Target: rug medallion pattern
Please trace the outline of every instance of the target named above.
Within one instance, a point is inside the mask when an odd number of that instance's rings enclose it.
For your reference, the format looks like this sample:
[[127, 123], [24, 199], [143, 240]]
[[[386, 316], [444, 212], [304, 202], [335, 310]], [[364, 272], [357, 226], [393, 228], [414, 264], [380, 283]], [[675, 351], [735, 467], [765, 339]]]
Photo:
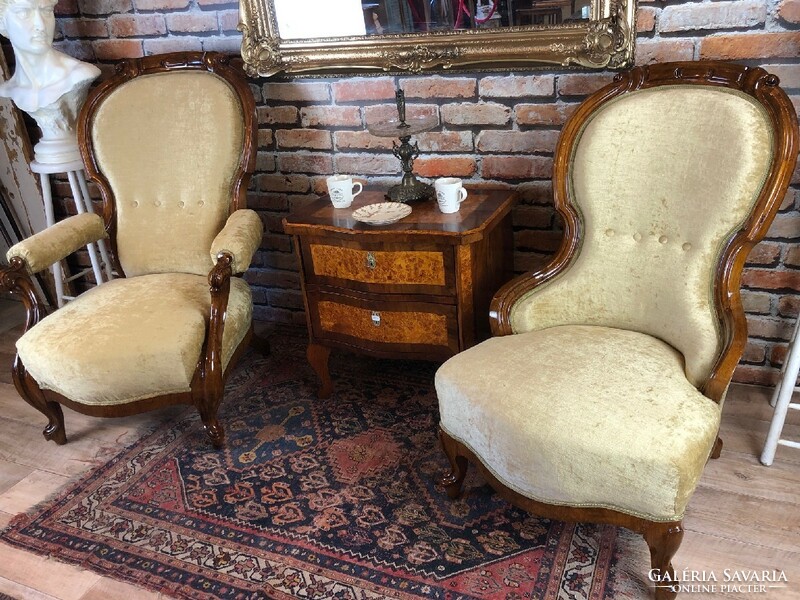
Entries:
[[436, 398], [432, 383], [436, 365], [415, 362], [383, 361], [333, 354], [331, 370], [337, 389], [330, 400], [317, 400], [315, 378], [304, 362], [302, 339], [275, 337], [271, 358], [248, 353], [230, 379], [222, 412], [227, 438], [224, 451], [212, 450], [192, 409], [184, 412], [129, 447], [29, 515], [20, 515], [2, 535], [3, 541], [179, 598], [255, 599], [260, 598], [355, 599], [400, 598], [597, 600], [616, 597], [616, 529], [568, 524], [537, 518], [509, 506], [470, 470], [465, 497], [452, 502], [436, 482], [448, 467], [437, 440]]

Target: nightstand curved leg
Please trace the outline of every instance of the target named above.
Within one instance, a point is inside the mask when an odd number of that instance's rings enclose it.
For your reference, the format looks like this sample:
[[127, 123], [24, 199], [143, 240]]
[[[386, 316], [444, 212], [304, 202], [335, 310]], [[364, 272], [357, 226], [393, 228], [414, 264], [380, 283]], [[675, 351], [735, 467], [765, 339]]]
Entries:
[[318, 393], [318, 398], [323, 399], [329, 398], [332, 393], [333, 388], [329, 372], [328, 363], [331, 350], [328, 347], [313, 343], [310, 343], [307, 349], [307, 359], [320, 380], [321, 384]]

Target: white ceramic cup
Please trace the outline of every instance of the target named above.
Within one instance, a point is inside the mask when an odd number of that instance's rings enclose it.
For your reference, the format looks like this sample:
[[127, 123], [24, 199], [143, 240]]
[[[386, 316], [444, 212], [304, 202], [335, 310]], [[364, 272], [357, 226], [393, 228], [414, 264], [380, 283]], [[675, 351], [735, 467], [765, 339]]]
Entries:
[[466, 198], [468, 194], [467, 190], [463, 187], [463, 183], [461, 179], [452, 177], [437, 179], [434, 185], [438, 204], [440, 211], [447, 214], [458, 212], [461, 204]]
[[[335, 208], [347, 208], [352, 204], [354, 197], [362, 192], [364, 186], [359, 182], [353, 182], [352, 176], [346, 175], [334, 175], [327, 178], [326, 181], [329, 195], [332, 203]], [[354, 191], [357, 185], [358, 190]]]

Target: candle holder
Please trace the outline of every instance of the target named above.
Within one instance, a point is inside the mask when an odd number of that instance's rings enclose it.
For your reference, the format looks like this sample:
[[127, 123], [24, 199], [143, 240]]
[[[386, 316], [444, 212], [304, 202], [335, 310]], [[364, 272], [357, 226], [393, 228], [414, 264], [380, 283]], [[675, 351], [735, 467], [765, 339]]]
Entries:
[[438, 123], [435, 117], [426, 117], [406, 119], [404, 91], [397, 89], [396, 98], [398, 114], [398, 119], [376, 124], [368, 127], [370, 133], [378, 137], [384, 137], [399, 138], [400, 144], [393, 142], [393, 154], [400, 159], [403, 175], [401, 182], [388, 190], [387, 197], [393, 201], [404, 203], [434, 198], [434, 187], [420, 181], [413, 175], [413, 163], [419, 154], [418, 144], [410, 142], [411, 136], [434, 128]]

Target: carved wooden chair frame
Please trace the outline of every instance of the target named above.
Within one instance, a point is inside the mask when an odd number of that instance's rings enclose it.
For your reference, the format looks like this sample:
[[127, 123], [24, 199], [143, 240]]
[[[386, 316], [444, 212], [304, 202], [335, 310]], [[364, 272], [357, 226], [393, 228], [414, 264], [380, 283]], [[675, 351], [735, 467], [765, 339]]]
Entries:
[[[190, 392], [168, 394], [117, 405], [103, 406], [80, 404], [51, 390], [41, 389], [17, 355], [13, 367], [13, 382], [23, 399], [46, 416], [49, 421], [43, 432], [45, 438], [64, 445], [67, 441], [61, 404], [85, 415], [103, 417], [121, 417], [136, 414], [171, 405], [184, 404], [197, 406], [206, 432], [215, 447], [221, 447], [225, 434], [216, 416], [227, 377], [239, 358], [253, 338], [252, 322], [248, 332], [235, 351], [223, 373], [222, 344], [224, 319], [228, 304], [233, 258], [229, 253], [222, 253], [208, 275], [211, 297], [211, 309], [200, 357], [192, 379]], [[112, 248], [112, 262], [118, 277], [126, 277], [117, 257], [115, 199], [112, 189], [96, 163], [88, 127], [101, 103], [118, 87], [141, 75], [182, 71], [207, 71], [224, 79], [233, 89], [241, 104], [244, 123], [242, 148], [233, 182], [229, 213], [245, 207], [247, 186], [255, 165], [255, 142], [257, 131], [254, 99], [241, 71], [230, 64], [230, 57], [212, 52], [177, 52], [123, 61], [118, 66], [114, 75], [92, 90], [83, 107], [77, 123], [78, 141], [87, 175], [100, 189], [103, 202], [102, 215]], [[28, 330], [46, 316], [46, 309], [37, 294], [21, 258], [15, 257], [10, 262], [9, 268], [0, 269], [0, 286], [21, 295], [27, 311], [24, 331]], [[256, 340], [264, 351], [269, 350], [264, 341]]]
[[[624, 93], [670, 84], [716, 86], [738, 90], [756, 98], [767, 112], [776, 133], [774, 158], [761, 193], [749, 217], [731, 238], [721, 253], [715, 273], [714, 300], [725, 345], [701, 392], [717, 403], [721, 401], [743, 352], [747, 337], [746, 322], [739, 291], [742, 271], [748, 254], [754, 245], [764, 237], [779, 207], [792, 176], [798, 152], [798, 123], [795, 111], [787, 96], [778, 86], [779, 79], [762, 69], [725, 63], [683, 62], [640, 67], [616, 75], [613, 82], [588, 98], [565, 125], [556, 151], [554, 165], [554, 205], [563, 222], [564, 235], [560, 248], [549, 263], [506, 284], [494, 297], [490, 311], [493, 336], [512, 335], [511, 311], [514, 304], [529, 292], [553, 279], [569, 267], [580, 246], [583, 226], [577, 210], [570, 202], [568, 192], [568, 175], [573, 147], [588, 118], [601, 106]], [[682, 521], [655, 522], [610, 509], [551, 505], [530, 499], [501, 484], [470, 449], [440, 430], [440, 440], [453, 470], [442, 481], [451, 499], [458, 497], [462, 492], [468, 462], [473, 463], [500, 495], [516, 506], [545, 518], [622, 526], [644, 536], [650, 551], [652, 568], [675, 579], [671, 560], [679, 548], [684, 533]], [[674, 598], [676, 594], [666, 585], [656, 588], [656, 599], [663, 600]], [[711, 458], [718, 458], [723, 444], [718, 437]]]

